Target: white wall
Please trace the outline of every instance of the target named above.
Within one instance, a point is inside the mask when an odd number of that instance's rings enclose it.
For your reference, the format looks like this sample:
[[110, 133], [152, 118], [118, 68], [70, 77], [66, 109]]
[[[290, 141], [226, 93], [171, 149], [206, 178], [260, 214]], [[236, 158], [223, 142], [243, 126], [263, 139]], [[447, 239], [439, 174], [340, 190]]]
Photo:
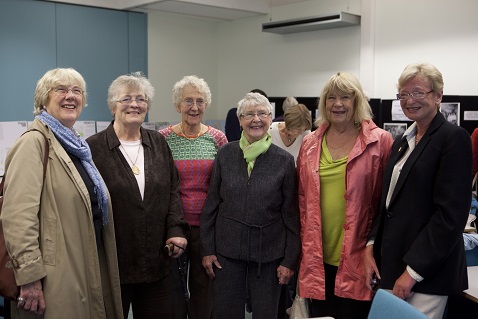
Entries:
[[429, 62], [433, 64], [442, 72], [445, 84], [444, 95], [478, 95], [478, 85], [476, 78], [478, 71], [478, 1], [474, 0], [403, 0], [399, 1], [387, 0], [376, 0], [375, 49], [375, 79], [374, 96], [384, 98], [393, 98], [396, 91], [395, 85], [402, 70], [408, 63], [423, 62]]
[[[389, 99], [394, 97], [396, 80], [406, 65], [415, 62], [432, 62], [442, 71], [445, 81], [445, 95], [478, 95], [478, 86], [474, 80], [478, 70], [477, 54], [478, 50], [478, 19], [474, 16], [478, 11], [478, 1], [472, 0], [400, 0], [313, 0], [272, 8], [269, 15], [226, 22], [215, 22], [177, 15], [159, 13], [148, 15], [149, 77], [159, 93], [150, 113], [150, 121], [178, 120], [179, 116], [173, 109], [170, 102], [172, 85], [184, 75], [195, 74], [205, 78], [212, 90], [213, 104], [206, 114], [206, 119], [223, 119], [228, 111], [248, 91], [254, 88], [261, 88], [270, 96], [318, 96], [326, 80], [336, 71], [348, 71], [357, 75], [371, 96]], [[340, 11], [362, 14], [362, 26], [284, 35], [264, 33], [260, 29], [263, 22], [334, 13]]]
[[217, 48], [218, 44], [217, 37], [217, 23], [210, 22], [195, 18], [172, 14], [148, 14], [148, 76], [156, 91], [156, 96], [148, 117], [149, 122], [166, 121], [180, 121], [180, 115], [176, 111], [171, 101], [173, 85], [185, 75], [196, 75], [205, 79], [211, 88], [212, 96], [212, 103], [207, 113], [210, 119], [218, 119], [217, 104], [217, 60]]

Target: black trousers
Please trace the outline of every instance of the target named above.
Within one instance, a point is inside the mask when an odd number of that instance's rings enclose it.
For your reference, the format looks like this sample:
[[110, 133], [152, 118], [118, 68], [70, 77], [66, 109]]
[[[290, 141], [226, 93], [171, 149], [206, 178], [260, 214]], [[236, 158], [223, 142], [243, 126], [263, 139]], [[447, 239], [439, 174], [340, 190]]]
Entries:
[[132, 308], [134, 319], [142, 319], [161, 318], [167, 319], [172, 318], [172, 305], [171, 282], [171, 275], [169, 275], [158, 281], [150, 283], [124, 284], [121, 285], [121, 289], [123, 312], [124, 319], [127, 319], [130, 306], [130, 304]]
[[362, 301], [346, 298], [339, 297], [334, 294], [335, 282], [338, 267], [327, 264], [324, 264], [325, 270], [326, 300], [319, 300], [311, 299], [309, 306], [311, 317], [331, 316], [336, 319], [367, 319], [371, 305], [371, 301]]
[[223, 269], [215, 269], [216, 278], [213, 282], [214, 291], [213, 312], [213, 318], [218, 319], [244, 319], [245, 315], [245, 311], [246, 289], [248, 288], [252, 309], [252, 319], [277, 318], [278, 309], [281, 286], [278, 281], [277, 274], [277, 267], [279, 266], [280, 260], [261, 264], [260, 273], [258, 277], [258, 263], [227, 258], [218, 254], [217, 258]]

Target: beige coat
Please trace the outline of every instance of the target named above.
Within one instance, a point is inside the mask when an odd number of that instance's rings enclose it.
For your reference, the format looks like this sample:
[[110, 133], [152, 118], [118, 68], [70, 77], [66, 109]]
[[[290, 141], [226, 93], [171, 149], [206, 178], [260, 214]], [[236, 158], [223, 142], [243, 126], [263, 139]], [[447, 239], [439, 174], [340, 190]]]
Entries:
[[[119, 279], [111, 202], [109, 206], [109, 223], [103, 229], [103, 241], [98, 250], [96, 245], [89, 194], [84, 183], [69, 156], [51, 131], [40, 120], [34, 120], [32, 127], [44, 132], [50, 141], [49, 161], [45, 181], [42, 185], [42, 162], [44, 151], [44, 139], [39, 132], [29, 132], [22, 136], [9, 151], [6, 161], [6, 170], [5, 195], [1, 218], [4, 229], [7, 248], [12, 258], [18, 261], [19, 267], [15, 269], [15, 277], [19, 286], [42, 278], [46, 307], [44, 318], [80, 319], [122, 318], [122, 311]], [[34, 318], [18, 310], [12, 303], [12, 318]], [[40, 215], [38, 212], [41, 197]]]

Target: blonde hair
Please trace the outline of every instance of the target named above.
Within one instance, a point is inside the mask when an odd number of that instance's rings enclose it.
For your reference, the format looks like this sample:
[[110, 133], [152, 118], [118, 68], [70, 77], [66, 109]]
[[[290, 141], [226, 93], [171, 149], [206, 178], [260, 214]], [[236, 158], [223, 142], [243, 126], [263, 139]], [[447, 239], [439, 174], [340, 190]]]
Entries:
[[358, 125], [366, 120], [372, 119], [373, 115], [372, 110], [363, 92], [361, 84], [355, 76], [346, 72], [338, 72], [331, 77], [324, 86], [318, 105], [319, 115], [314, 124], [318, 126], [324, 123], [330, 123], [327, 117], [326, 108], [326, 100], [328, 95], [334, 92], [337, 92], [341, 94], [351, 94], [354, 98], [354, 114], [353, 118], [356, 125]]
[[82, 107], [87, 107], [87, 100], [86, 83], [83, 77], [79, 72], [72, 68], [56, 68], [46, 72], [38, 81], [36, 87], [34, 95], [34, 116], [39, 114], [43, 111], [44, 106], [48, 104], [49, 96], [49, 92], [56, 87], [61, 86], [77, 86], [81, 88], [83, 97], [82, 102], [83, 102]]
[[311, 130], [312, 126], [312, 118], [308, 109], [304, 104], [297, 104], [287, 109], [284, 115], [285, 127], [290, 130], [291, 129], [300, 129]]
[[444, 85], [443, 77], [441, 73], [434, 65], [427, 63], [417, 63], [413, 64], [406, 66], [399, 78], [397, 86], [399, 92], [401, 88], [407, 82], [411, 79], [418, 76], [426, 79], [430, 82], [432, 91], [439, 93], [443, 91]]

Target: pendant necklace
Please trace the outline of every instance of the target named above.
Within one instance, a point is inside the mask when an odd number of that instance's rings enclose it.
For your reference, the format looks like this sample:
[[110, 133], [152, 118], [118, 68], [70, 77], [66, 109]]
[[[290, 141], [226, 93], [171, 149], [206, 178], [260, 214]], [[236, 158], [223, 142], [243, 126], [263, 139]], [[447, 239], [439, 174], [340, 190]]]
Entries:
[[349, 143], [352, 139], [352, 138], [356, 136], [355, 135], [353, 132], [353, 134], [349, 136], [347, 140], [346, 140], [344, 144], [336, 146], [333, 146], [328, 143], [327, 142], [327, 147], [331, 149], [339, 149], [343, 147]]
[[138, 147], [138, 150], [136, 158], [134, 162], [131, 159], [128, 154], [128, 153], [122, 145], [121, 143], [120, 146], [123, 150], [129, 160], [132, 164], [131, 170], [135, 175], [139, 175], [141, 171], [140, 170], [138, 166], [136, 166], [136, 163], [139, 157], [139, 153], [141, 148], [141, 143]]
[[196, 137], [189, 137], [185, 134], [184, 133], [182, 129], [182, 125], [180, 124], [179, 123], [179, 128], [181, 135], [185, 137], [188, 140], [193, 141], [191, 140], [196, 140], [199, 136], [202, 130], [201, 126], [200, 125], [200, 129]]

